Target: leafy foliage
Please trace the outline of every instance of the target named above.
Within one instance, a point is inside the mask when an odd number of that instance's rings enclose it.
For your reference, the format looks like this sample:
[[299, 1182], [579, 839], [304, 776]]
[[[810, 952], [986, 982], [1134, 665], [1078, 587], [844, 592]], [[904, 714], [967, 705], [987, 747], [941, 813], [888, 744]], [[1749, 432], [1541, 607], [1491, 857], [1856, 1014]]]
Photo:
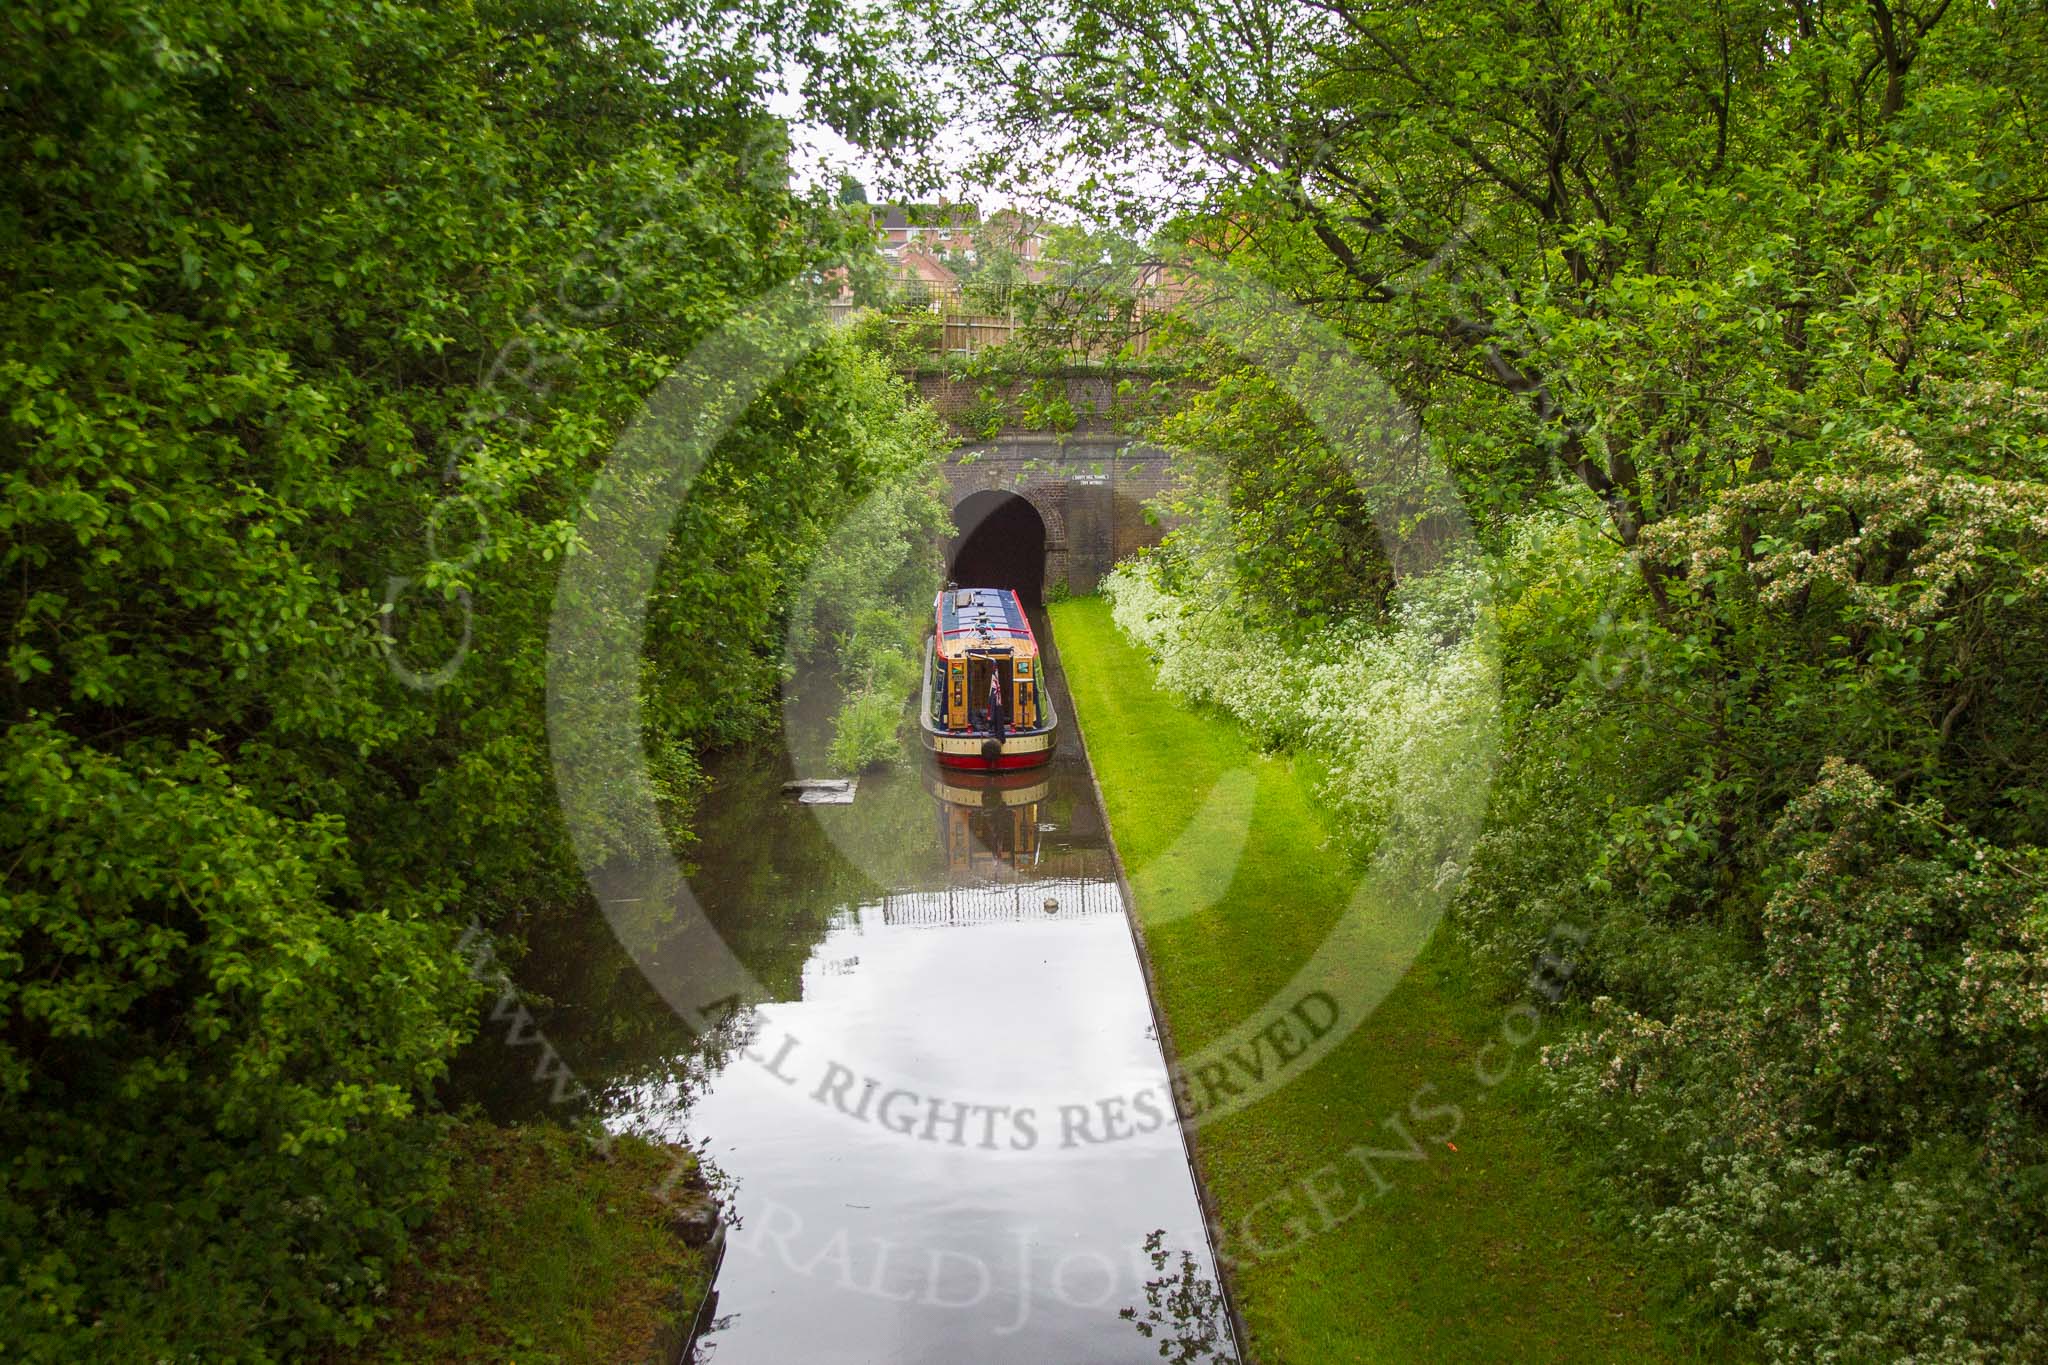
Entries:
[[1879, 3], [1836, 14], [1826, 7], [1568, 4], [1532, 10], [1503, 0], [1428, 6], [1131, 4], [1110, 0], [984, 0], [967, 8], [977, 54], [968, 103], [1004, 140], [987, 158], [990, 174], [1057, 161], [1137, 164], [1147, 174], [1080, 177], [1073, 194], [1088, 209], [1162, 227], [1165, 243], [1232, 259], [1331, 321], [1429, 423], [1477, 510], [1503, 516], [1565, 477], [1592, 492], [1624, 544], [1649, 523], [1767, 469], [1825, 461], [1841, 434], [1895, 420], [1938, 384], [2022, 380], [2038, 351], [2038, 237], [2045, 200], [2034, 107], [2044, 68], [2039, 16], [2007, 6]]
[[1455, 852], [1492, 760], [1497, 685], [1490, 650], [1475, 628], [1470, 570], [1449, 569], [1410, 584], [1394, 620], [1379, 628], [1355, 619], [1329, 627], [1290, 649], [1246, 622], [1226, 601], [1181, 596], [1162, 590], [1154, 566], [1143, 562], [1121, 566], [1104, 582], [1119, 627], [1157, 660], [1160, 686], [1231, 711], [1269, 746], [1314, 751], [1327, 762], [1319, 794], [1341, 818], [1355, 854], [1368, 855], [1391, 843], [1403, 858], [1431, 871]]
[[861, 692], [848, 699], [836, 716], [829, 754], [833, 766], [842, 772], [853, 773], [899, 761], [904, 753], [899, 732], [906, 712], [906, 704], [902, 695], [877, 692]]
[[897, 732], [921, 679], [924, 637], [943, 570], [942, 546], [951, 524], [936, 461], [945, 439], [931, 409], [903, 407], [891, 443], [900, 460], [887, 481], [847, 514], [815, 558], [791, 605], [788, 648], [793, 667], [817, 667], [828, 659], [840, 700], [825, 757], [834, 769], [849, 773], [898, 761], [904, 753]]
[[[1303, 642], [1197, 598], [1167, 594], [1153, 565], [1124, 566], [1110, 579], [1119, 625], [1158, 658], [1162, 684], [1229, 708], [1272, 743], [1321, 756], [1324, 800], [1358, 853], [1393, 845], [1422, 860], [1459, 856], [1459, 797], [1486, 783], [1484, 746], [1455, 742], [1459, 724], [1492, 724], [1488, 700], [1498, 686], [1506, 745], [1487, 830], [1472, 850], [1454, 921], [1509, 990], [1562, 923], [1586, 937], [1571, 985], [1585, 1012], [1581, 1031], [1546, 1053], [1556, 1114], [1625, 1204], [1643, 1240], [1698, 1276], [1704, 1304], [1754, 1327], [1773, 1356], [2029, 1358], [2042, 1294], [2040, 1172], [2048, 1167], [2039, 1078], [2048, 1072], [2048, 898], [2030, 790], [1992, 789], [1938, 750], [1949, 703], [1926, 687], [1970, 611], [1993, 610], [2000, 643], [2028, 661], [2044, 598], [2012, 587], [2034, 577], [2027, 508], [1984, 502], [1970, 552], [1897, 557], [1898, 578], [1917, 583], [1939, 562], [1954, 572], [1946, 607], [1909, 620], [1885, 597], [1874, 615], [1805, 599], [1799, 618], [1704, 616], [1726, 638], [1658, 623], [1628, 559], [1576, 519], [1535, 520], [1495, 563], [1490, 629], [1446, 633], [1427, 605], [1486, 597], [1448, 573], [1408, 586], [1393, 624], [1335, 626]], [[2024, 756], [2039, 732], [2028, 707], [1958, 711], [1948, 741]], [[1889, 614], [1899, 633], [1866, 663], [1844, 632]], [[1802, 665], [1796, 622], [1832, 621]], [[1775, 561], [1757, 597], [1793, 601], [1768, 590], [1789, 569]], [[1829, 559], [1816, 552], [1793, 567], [1822, 578]], [[1705, 548], [1717, 545], [1709, 516], [1695, 529]]]
[[[25, 1359], [302, 1356], [365, 1331], [389, 1263], [444, 1186], [429, 1093], [475, 1008], [455, 934], [578, 904], [544, 750], [544, 658], [555, 565], [579, 550], [576, 503], [616, 436], [678, 359], [752, 297], [854, 244], [847, 218], [789, 187], [784, 126], [765, 111], [765, 72], [802, 64], [815, 104], [852, 133], [887, 145], [919, 122], [874, 56], [882, 25], [826, 8], [530, 0], [429, 6], [96, 2], [14, 4], [1, 16], [1, 418], [9, 684], [0, 961], [0, 1354]], [[696, 789], [695, 749], [757, 727], [779, 672], [780, 613], [842, 499], [901, 472], [918, 454], [896, 438], [903, 390], [851, 346], [826, 342], [746, 415], [693, 491], [662, 569], [650, 656], [648, 748], [675, 813]]]
[[[1022, 149], [1145, 166], [1168, 197], [1161, 214], [1113, 176], [1077, 188], [1095, 210], [1148, 219], [1188, 258], [1223, 257], [1328, 322], [1413, 413], [1470, 508], [1492, 588], [1481, 615], [1500, 677], [1501, 765], [1455, 914], [1462, 934], [1508, 984], [1561, 922], [1586, 932], [1574, 992], [1584, 1032], [1551, 1055], [1555, 1113], [1650, 1246], [1695, 1277], [1703, 1301], [1782, 1359], [2034, 1359], [2048, 1263], [2038, 1184], [2048, 1153], [2039, 988], [2048, 763], [2037, 682], [2044, 664], [2042, 337], [2048, 336], [2040, 11], [2000, 4], [1685, 5], [1139, 6], [1107, 0], [984, 0], [981, 110]], [[1211, 389], [1168, 428], [1191, 455], [1177, 530], [1148, 583], [1174, 599], [1144, 614], [1204, 648], [1163, 647], [1163, 676], [1246, 714], [1277, 743], [1351, 752], [1293, 717], [1323, 708], [1313, 681], [1334, 647], [1350, 650], [1387, 702], [1361, 729], [1421, 737], [1440, 712], [1400, 650], [1407, 527], [1367, 555], [1371, 509], [1331, 492], [1330, 452], [1220, 338], [1195, 358]], [[1328, 793], [1364, 848], [1389, 838], [1366, 767]]]

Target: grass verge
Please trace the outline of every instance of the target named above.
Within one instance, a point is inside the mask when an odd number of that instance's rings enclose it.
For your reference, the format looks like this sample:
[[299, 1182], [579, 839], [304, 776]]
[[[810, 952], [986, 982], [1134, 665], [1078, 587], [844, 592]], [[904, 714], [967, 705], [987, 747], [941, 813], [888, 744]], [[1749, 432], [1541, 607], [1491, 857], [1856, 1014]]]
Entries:
[[[1681, 1318], [1665, 1314], [1620, 1244], [1603, 1234], [1512, 1077], [1494, 1086], [1475, 1083], [1475, 1058], [1502, 1034], [1505, 1006], [1478, 989], [1449, 935], [1440, 933], [1382, 1006], [1315, 1067], [1250, 1108], [1201, 1126], [1197, 1160], [1218, 1212], [1252, 1351], [1261, 1362], [1466, 1360], [1545, 1361], [1692, 1359], [1697, 1353]], [[1262, 755], [1228, 716], [1191, 707], [1154, 686], [1151, 662], [1115, 628], [1106, 601], [1080, 598], [1051, 606], [1054, 639], [1119, 849], [1130, 872], [1161, 1009], [1184, 1056], [1249, 1016], [1309, 958], [1352, 895], [1356, 875], [1330, 841], [1307, 768], [1286, 756]], [[1250, 826], [1220, 898], [1191, 914], [1188, 907], [1215, 894], [1157, 870], [1186, 857], [1183, 833], [1216, 792], [1249, 792]], [[1425, 1081], [1433, 1103], [1458, 1102], [1463, 1120], [1423, 1145], [1424, 1157], [1385, 1165], [1383, 1187], [1367, 1181], [1345, 1154], [1356, 1145], [1388, 1146], [1382, 1119], [1405, 1114]], [[1543, 1038], [1487, 1053], [1489, 1073], [1533, 1065]], [[1363, 1205], [1347, 1219], [1327, 1211]]]
[[451, 1132], [455, 1162], [451, 1194], [420, 1234], [419, 1255], [395, 1276], [385, 1330], [348, 1359], [366, 1362], [432, 1362], [515, 1361], [522, 1365], [592, 1365], [648, 1361], [704, 1296], [714, 1268], [710, 1247], [688, 1245], [676, 1224], [680, 1203], [660, 1197], [663, 1189], [688, 1201], [703, 1199], [694, 1160], [685, 1152], [628, 1138], [615, 1139], [604, 1158], [579, 1134], [548, 1124], [508, 1127], [477, 1122], [460, 1124]]

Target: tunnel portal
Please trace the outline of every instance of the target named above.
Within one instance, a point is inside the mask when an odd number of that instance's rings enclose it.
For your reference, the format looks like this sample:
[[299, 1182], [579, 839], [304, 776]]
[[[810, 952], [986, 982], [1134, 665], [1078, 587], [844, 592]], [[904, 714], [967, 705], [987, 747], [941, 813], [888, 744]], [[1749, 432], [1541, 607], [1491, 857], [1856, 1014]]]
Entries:
[[1038, 510], [1024, 497], [1007, 491], [987, 490], [971, 493], [953, 510], [956, 534], [948, 549], [949, 578], [963, 586], [1010, 588], [1016, 590], [1027, 605], [1038, 605], [1043, 599], [1046, 552], [1046, 525]]

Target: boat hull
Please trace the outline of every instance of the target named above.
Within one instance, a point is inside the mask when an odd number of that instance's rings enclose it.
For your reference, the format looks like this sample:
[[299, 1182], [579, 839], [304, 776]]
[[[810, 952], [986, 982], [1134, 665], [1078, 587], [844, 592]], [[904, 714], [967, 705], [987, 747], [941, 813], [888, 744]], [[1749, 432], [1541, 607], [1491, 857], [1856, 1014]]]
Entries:
[[924, 745], [940, 766], [956, 770], [981, 772], [1018, 770], [1039, 767], [1050, 761], [1056, 749], [1057, 731], [1054, 727], [1005, 734], [993, 756], [987, 751], [994, 737], [985, 733], [936, 730], [927, 725], [923, 729]]

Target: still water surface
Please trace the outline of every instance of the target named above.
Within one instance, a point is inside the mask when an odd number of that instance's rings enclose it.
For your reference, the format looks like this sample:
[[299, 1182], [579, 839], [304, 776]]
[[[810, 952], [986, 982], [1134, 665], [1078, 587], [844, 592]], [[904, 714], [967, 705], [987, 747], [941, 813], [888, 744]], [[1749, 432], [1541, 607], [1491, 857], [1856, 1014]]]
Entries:
[[612, 1127], [692, 1140], [726, 1176], [736, 1217], [715, 1287], [714, 1321], [696, 1356], [723, 1365], [820, 1361], [1090, 1362], [1234, 1360], [1143, 981], [1080, 742], [1070, 723], [1049, 768], [992, 780], [937, 772], [918, 756], [897, 771], [863, 779], [851, 806], [798, 806], [780, 793], [792, 765], [781, 753], [741, 753], [720, 764], [691, 849], [692, 887], [705, 912], [764, 990], [717, 1035], [690, 1035], [603, 934], [537, 945], [518, 976], [555, 1002], [542, 1023]]

